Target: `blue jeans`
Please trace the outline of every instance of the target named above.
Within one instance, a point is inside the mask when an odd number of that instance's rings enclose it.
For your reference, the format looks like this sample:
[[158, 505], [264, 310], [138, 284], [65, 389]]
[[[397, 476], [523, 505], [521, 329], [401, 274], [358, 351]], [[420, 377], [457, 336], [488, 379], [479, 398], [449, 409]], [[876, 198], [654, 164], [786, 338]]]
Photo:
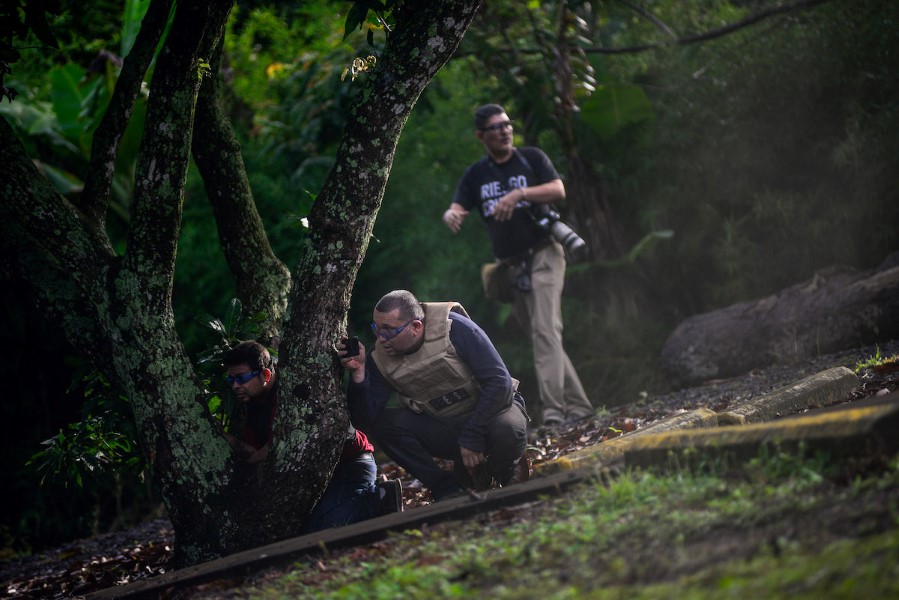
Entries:
[[302, 529], [304, 534], [358, 522], [380, 515], [379, 491], [375, 483], [375, 479], [377, 467], [371, 453], [365, 452], [354, 458], [344, 458], [338, 463], [330, 482]]

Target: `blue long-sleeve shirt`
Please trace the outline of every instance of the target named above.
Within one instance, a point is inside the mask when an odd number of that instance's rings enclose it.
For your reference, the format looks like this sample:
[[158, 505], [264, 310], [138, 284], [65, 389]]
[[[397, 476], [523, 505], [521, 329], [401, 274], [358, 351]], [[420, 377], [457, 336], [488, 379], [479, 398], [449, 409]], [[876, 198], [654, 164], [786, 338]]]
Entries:
[[[488, 423], [500, 411], [508, 407], [513, 383], [509, 372], [488, 336], [475, 322], [460, 314], [451, 311], [449, 318], [452, 322], [449, 336], [458, 356], [469, 368], [479, 387], [479, 400], [462, 431], [459, 440], [459, 445], [477, 453], [485, 450], [485, 436]], [[394, 390], [381, 373], [369, 352], [366, 357], [366, 377], [361, 383], [355, 383], [351, 378], [348, 390], [348, 400], [353, 423], [361, 429], [365, 430], [376, 422]]]

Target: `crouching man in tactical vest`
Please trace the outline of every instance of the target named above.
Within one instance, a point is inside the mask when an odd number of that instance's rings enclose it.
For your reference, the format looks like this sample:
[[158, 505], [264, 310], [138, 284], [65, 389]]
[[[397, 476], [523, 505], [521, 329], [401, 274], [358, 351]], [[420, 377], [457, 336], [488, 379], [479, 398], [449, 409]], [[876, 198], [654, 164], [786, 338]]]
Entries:
[[[486, 489], [494, 483], [504, 485], [527, 479], [528, 461], [523, 456], [527, 440], [527, 416], [522, 396], [517, 391], [518, 381], [512, 378], [494, 346], [483, 330], [469, 318], [459, 303], [421, 303], [409, 291], [397, 290], [386, 294], [374, 308], [372, 328], [377, 340], [368, 357], [362, 348], [357, 356], [350, 357], [338, 346], [342, 364], [351, 373], [348, 398], [353, 423], [369, 433], [378, 447], [427, 487], [437, 501], [464, 494], [466, 488], [477, 490]], [[441, 469], [434, 461], [434, 457], [455, 461], [454, 473]], [[393, 391], [397, 394], [400, 407], [386, 407]]]

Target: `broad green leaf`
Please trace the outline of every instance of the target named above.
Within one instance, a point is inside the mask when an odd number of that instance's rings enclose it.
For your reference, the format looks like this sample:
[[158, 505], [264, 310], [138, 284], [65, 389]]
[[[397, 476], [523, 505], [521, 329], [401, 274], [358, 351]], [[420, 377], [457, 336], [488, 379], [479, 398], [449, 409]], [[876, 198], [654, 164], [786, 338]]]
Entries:
[[150, 4], [150, 0], [126, 0], [124, 10], [120, 54], [123, 57], [127, 56], [130, 52], [141, 26], [141, 22], [145, 15]]
[[79, 83], [85, 77], [85, 71], [76, 65], [70, 64], [54, 69], [50, 74], [52, 103], [61, 131], [71, 141], [79, 140], [82, 127], [79, 121], [79, 115], [82, 110], [82, 102], [85, 96], [83, 92], [79, 87]]
[[344, 40], [356, 29], [360, 27], [365, 20], [369, 8], [364, 7], [358, 2], [354, 2], [353, 6], [349, 10], [346, 18], [343, 38]]
[[216, 318], [208, 318], [208, 320], [204, 320], [204, 324], [208, 327], [220, 333], [224, 334], [228, 333], [224, 325], [220, 319]]
[[623, 126], [653, 119], [654, 115], [651, 103], [642, 88], [636, 85], [602, 85], [588, 98], [581, 103], [581, 112], [580, 117], [591, 129], [598, 136], [604, 139], [612, 138]]
[[229, 304], [229, 311], [226, 332], [227, 334], [232, 335], [236, 333], [236, 328], [242, 316], [242, 302], [237, 298], [232, 298]]

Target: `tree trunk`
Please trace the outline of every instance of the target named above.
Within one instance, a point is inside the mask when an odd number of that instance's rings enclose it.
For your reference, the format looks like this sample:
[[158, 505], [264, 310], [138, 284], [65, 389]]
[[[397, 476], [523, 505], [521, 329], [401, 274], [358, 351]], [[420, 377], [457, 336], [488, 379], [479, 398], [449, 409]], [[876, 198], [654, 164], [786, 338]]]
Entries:
[[694, 384], [709, 379], [736, 376], [757, 368], [857, 347], [899, 337], [899, 254], [893, 254], [877, 268], [859, 273], [818, 273], [812, 279], [760, 300], [742, 303], [687, 319], [678, 326], [666, 342], [661, 353], [661, 365], [672, 377], [676, 385]]

